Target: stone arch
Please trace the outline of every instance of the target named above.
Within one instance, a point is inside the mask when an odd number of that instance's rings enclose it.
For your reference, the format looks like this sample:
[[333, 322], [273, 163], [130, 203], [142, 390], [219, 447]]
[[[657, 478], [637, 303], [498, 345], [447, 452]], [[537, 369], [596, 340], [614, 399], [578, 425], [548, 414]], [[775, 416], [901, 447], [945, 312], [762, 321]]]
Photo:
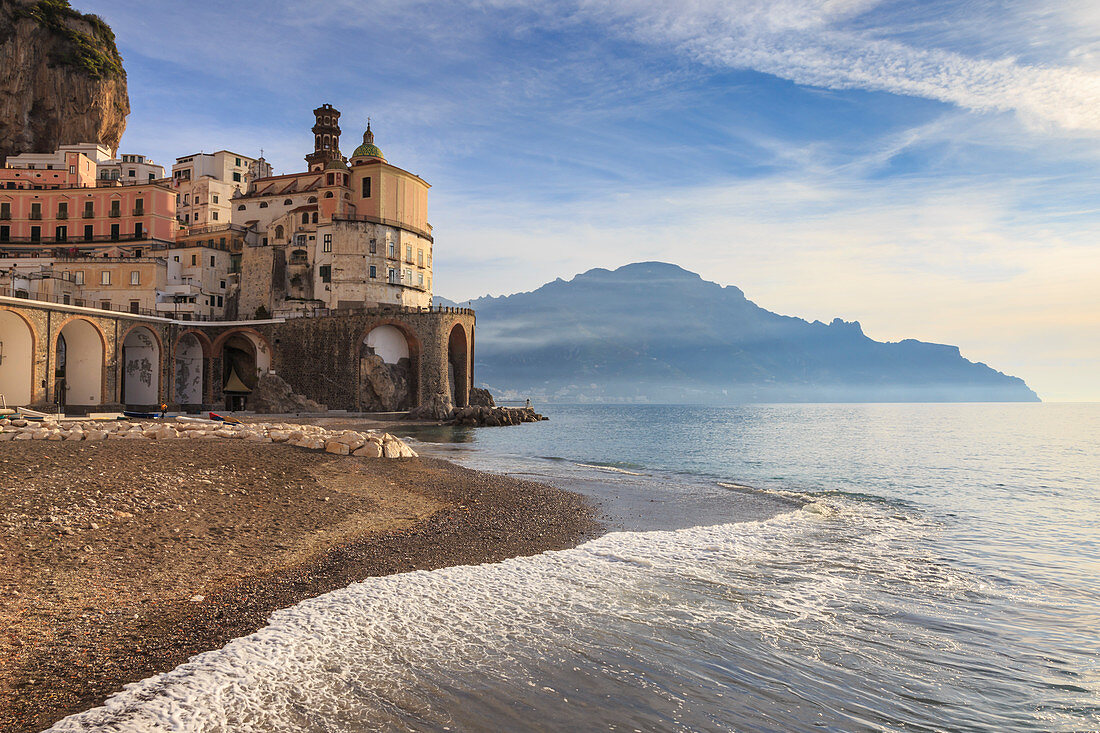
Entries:
[[173, 352], [173, 363], [172, 398], [178, 405], [201, 409], [209, 389], [205, 379], [207, 361], [210, 357], [211, 344], [207, 336], [199, 331], [189, 330], [181, 334], [176, 340]]
[[76, 405], [85, 406], [103, 404], [105, 372], [106, 339], [98, 326], [86, 318], [73, 317], [63, 322], [54, 341], [55, 367], [54, 379], [56, 399], [63, 405]]
[[469, 340], [464, 326], [460, 323], [456, 323], [450, 331], [448, 339], [448, 376], [452, 399], [455, 407], [466, 407], [469, 402], [470, 375], [469, 370], [470, 361]]
[[359, 344], [359, 406], [362, 411], [395, 411], [412, 409], [421, 403], [420, 386], [420, 370], [421, 344], [415, 333], [405, 324], [397, 320], [386, 319], [373, 322], [362, 332]]
[[119, 348], [121, 353], [120, 400], [123, 404], [138, 407], [157, 407], [160, 403], [161, 342], [155, 331], [144, 325], [134, 325], [124, 333]]
[[274, 236], [276, 240], [281, 240], [284, 236], [284, 229], [282, 225], [276, 225], [274, 232]]
[[7, 406], [26, 406], [34, 402], [34, 380], [36, 346], [38, 337], [32, 324], [25, 316], [15, 310], [4, 308], [0, 310], [0, 391]]
[[222, 333], [213, 344], [212, 353], [221, 360], [221, 374], [215, 375], [215, 379], [219, 378], [226, 409], [233, 410], [246, 409], [248, 402], [248, 398], [261, 376], [269, 371], [272, 360], [273, 350], [262, 334], [251, 328], [237, 328]]

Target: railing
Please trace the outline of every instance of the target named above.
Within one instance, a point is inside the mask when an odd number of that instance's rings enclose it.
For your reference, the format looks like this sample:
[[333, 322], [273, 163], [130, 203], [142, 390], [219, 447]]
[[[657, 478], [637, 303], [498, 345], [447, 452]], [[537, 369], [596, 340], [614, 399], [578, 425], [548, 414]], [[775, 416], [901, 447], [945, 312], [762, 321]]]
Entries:
[[144, 216], [145, 212], [143, 208], [136, 208], [132, 210], [132, 216]]
[[108, 217], [113, 218], [120, 218], [122, 213], [118, 210], [113, 209], [108, 212]]
[[31, 211], [28, 217], [29, 220], [42, 220], [42, 214], [43, 213], [39, 212]]
[[60, 239], [53, 237], [42, 236], [37, 239], [30, 237], [9, 237], [5, 239], [0, 239], [0, 249], [9, 244], [55, 244], [60, 243], [78, 246], [84, 243], [149, 242], [155, 244], [162, 244], [166, 246], [173, 246], [174, 242], [144, 235], [126, 234], [121, 234], [117, 236], [111, 235], [95, 235], [90, 238], [75, 235]]
[[405, 223], [395, 220], [364, 215], [342, 214], [334, 214], [331, 221], [349, 221], [380, 224], [409, 231], [425, 238], [429, 241], [434, 242], [432, 235], [429, 231], [423, 230]]
[[91, 219], [95, 218], [94, 211], [89, 210], [85, 210], [83, 213], [82, 218], [87, 219]]
[[61, 220], [65, 220], [69, 218], [67, 211], [58, 211], [55, 218]]
[[109, 309], [94, 305], [87, 305], [79, 306], [72, 302], [76, 298], [69, 298], [69, 302], [65, 301], [64, 297], [55, 297], [38, 295], [34, 296], [27, 295], [25, 291], [17, 291], [10, 287], [0, 286], [0, 296], [13, 297], [27, 300], [57, 304], [75, 307], [82, 307], [114, 313], [122, 313], [133, 315], [160, 316], [153, 310], [140, 308], [135, 311], [128, 307], [110, 305]]

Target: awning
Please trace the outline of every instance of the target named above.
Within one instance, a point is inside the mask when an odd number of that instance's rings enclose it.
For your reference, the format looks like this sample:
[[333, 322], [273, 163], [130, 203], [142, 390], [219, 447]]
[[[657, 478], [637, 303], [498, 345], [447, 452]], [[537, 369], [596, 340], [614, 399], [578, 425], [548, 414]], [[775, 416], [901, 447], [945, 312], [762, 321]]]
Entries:
[[231, 369], [230, 377], [224, 387], [224, 392], [246, 393], [250, 393], [252, 390], [245, 386], [236, 373], [235, 369]]

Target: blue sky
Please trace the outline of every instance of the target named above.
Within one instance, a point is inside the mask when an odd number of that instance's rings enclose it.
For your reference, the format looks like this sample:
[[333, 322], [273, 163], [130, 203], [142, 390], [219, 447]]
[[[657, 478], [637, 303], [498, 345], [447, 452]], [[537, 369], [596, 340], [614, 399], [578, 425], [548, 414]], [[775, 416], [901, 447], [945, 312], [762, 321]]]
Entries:
[[150, 2], [146, 0], [73, 0], [78, 9], [99, 14], [114, 27], [129, 76], [132, 111], [122, 148], [168, 165], [180, 154], [224, 148], [266, 156], [280, 173], [300, 170], [310, 145], [311, 108], [328, 101], [342, 110], [345, 151], [357, 145], [368, 115], [387, 159], [433, 183], [429, 214], [436, 233], [436, 292], [455, 300], [532, 289], [555, 277], [647, 259], [671, 261], [715, 281], [738, 286], [764, 308], [810, 319], [855, 319], [877, 340], [912, 338], [960, 345], [964, 355], [1026, 379], [1046, 400], [1100, 400], [1100, 203], [1100, 4], [1073, 0], [886, 2], [878, 0], [620, 0], [439, 2]]

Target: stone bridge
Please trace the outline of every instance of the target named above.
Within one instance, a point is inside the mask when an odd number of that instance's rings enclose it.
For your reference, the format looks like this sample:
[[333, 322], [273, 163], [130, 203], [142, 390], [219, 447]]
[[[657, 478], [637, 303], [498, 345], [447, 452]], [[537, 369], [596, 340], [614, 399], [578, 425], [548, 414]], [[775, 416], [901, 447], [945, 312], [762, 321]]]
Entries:
[[354, 411], [400, 410], [440, 404], [467, 405], [472, 384], [475, 316], [471, 310], [456, 308], [429, 309], [382, 307], [342, 311], [310, 317], [239, 321], [186, 321], [0, 296], [0, 392], [8, 406], [27, 406], [53, 411], [59, 404], [70, 413], [129, 408], [143, 410], [167, 404], [171, 410], [248, 409], [261, 377], [274, 373], [287, 382], [294, 392], [333, 408]]

